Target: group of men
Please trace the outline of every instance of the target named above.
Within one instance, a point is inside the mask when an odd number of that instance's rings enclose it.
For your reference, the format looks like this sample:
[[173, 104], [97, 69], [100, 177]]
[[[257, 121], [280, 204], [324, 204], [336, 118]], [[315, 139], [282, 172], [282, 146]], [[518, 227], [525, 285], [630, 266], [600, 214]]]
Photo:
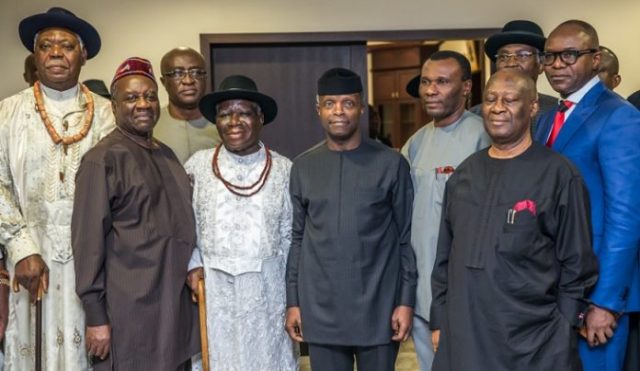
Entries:
[[[471, 90], [471, 67], [463, 54], [439, 50], [425, 60], [420, 75], [407, 86], [408, 93], [419, 99], [432, 121], [413, 135], [399, 153], [360, 133], [360, 118], [366, 107], [360, 76], [345, 68], [331, 68], [318, 79], [316, 109], [327, 139], [291, 161], [260, 142], [261, 128], [275, 120], [279, 105], [247, 76], [227, 76], [216, 91], [205, 95], [206, 62], [192, 49], [176, 48], [162, 57], [160, 81], [169, 94], [169, 106], [160, 109], [156, 77], [148, 59], [129, 57], [117, 68], [110, 86], [110, 103], [78, 83], [81, 66], [100, 51], [100, 35], [89, 23], [60, 7], [22, 20], [19, 37], [33, 56], [36, 80], [32, 87], [0, 102], [0, 240], [7, 252], [8, 274], [16, 280], [9, 300], [5, 368], [25, 371], [40, 356], [46, 370], [181, 370], [200, 367], [193, 356], [200, 352], [195, 291], [202, 279], [206, 289], [206, 326], [212, 370], [294, 370], [298, 367], [296, 342], [307, 341], [313, 370], [353, 370], [354, 360], [360, 370], [393, 370], [400, 343], [413, 334], [421, 370], [621, 370], [631, 312], [640, 311], [640, 219], [633, 213], [640, 205], [636, 190], [640, 184], [640, 112], [604, 86], [603, 82], [619, 83], [618, 73], [601, 70], [602, 52], [595, 29], [583, 21], [566, 21], [545, 38], [540, 27], [529, 21], [513, 21], [487, 40], [486, 51], [498, 70], [487, 82], [479, 117], [464, 109]], [[33, 302], [42, 302], [43, 354], [35, 354]], [[537, 93], [536, 80], [543, 70], [560, 100]], [[0, 270], [0, 287], [10, 285]]]
[[[150, 62], [140, 58], [129, 58], [117, 69], [111, 85], [111, 102], [95, 94], [78, 81], [81, 67], [99, 52], [101, 45], [99, 33], [92, 25], [63, 8], [52, 8], [48, 11], [23, 19], [19, 27], [21, 41], [32, 54], [25, 61], [25, 79], [31, 87], [0, 102], [0, 130], [4, 136], [0, 148], [0, 195], [1, 241], [5, 246], [10, 277], [14, 278], [8, 304], [9, 321], [4, 332], [6, 356], [4, 367], [9, 370], [31, 370], [37, 357], [46, 370], [126, 369], [181, 369], [199, 349], [196, 309], [190, 301], [191, 291], [185, 284], [189, 260], [195, 245], [195, 222], [191, 206], [191, 182], [174, 151], [184, 160], [200, 149], [213, 147], [220, 141], [215, 128], [205, 124], [197, 105], [204, 92], [205, 67], [203, 57], [192, 49], [180, 48], [170, 51], [162, 61], [162, 81], [171, 98], [164, 120], [174, 130], [170, 133], [158, 133], [175, 147], [173, 151], [153, 137], [152, 132], [159, 118], [158, 87]], [[42, 302], [41, 328], [42, 352], [37, 355], [34, 340], [36, 317], [31, 302]], [[3, 277], [2, 286], [8, 290], [10, 281]]]
[[[475, 129], [481, 119], [467, 114], [461, 104], [469, 90], [468, 67], [450, 52], [436, 52], [424, 63], [421, 74], [407, 85], [408, 93], [420, 98], [433, 121], [417, 132], [401, 150], [410, 162], [416, 197], [414, 205], [412, 240], [418, 263], [419, 284], [413, 334], [421, 370], [595, 370], [623, 370], [628, 331], [629, 313], [640, 312], [639, 219], [633, 212], [640, 204], [634, 190], [639, 183], [640, 149], [635, 142], [640, 130], [640, 112], [612, 91], [620, 81], [615, 53], [600, 48], [596, 30], [581, 20], [564, 21], [546, 39], [539, 26], [529, 21], [512, 21], [486, 41], [485, 50], [498, 69], [486, 85], [482, 104], [476, 108], [483, 118], [485, 131]], [[535, 81], [543, 70], [562, 100], [536, 93]], [[450, 54], [448, 69], [440, 60], [443, 53]], [[491, 142], [488, 149], [479, 150], [487, 134]], [[455, 156], [465, 151], [474, 154], [465, 159]]]

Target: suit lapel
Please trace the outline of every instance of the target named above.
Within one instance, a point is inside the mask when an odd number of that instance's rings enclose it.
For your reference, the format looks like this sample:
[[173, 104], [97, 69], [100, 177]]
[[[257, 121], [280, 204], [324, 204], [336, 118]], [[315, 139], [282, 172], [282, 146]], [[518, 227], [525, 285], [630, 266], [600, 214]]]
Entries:
[[597, 101], [604, 89], [603, 83], [598, 82], [583, 98], [576, 106], [575, 109], [562, 127], [552, 147], [556, 151], [562, 152], [574, 134], [585, 124], [588, 119], [597, 108]]
[[540, 117], [539, 117], [537, 122], [535, 126], [534, 138], [540, 143], [544, 145], [547, 140], [552, 127], [553, 122], [553, 118], [555, 114], [555, 109], [550, 110]]

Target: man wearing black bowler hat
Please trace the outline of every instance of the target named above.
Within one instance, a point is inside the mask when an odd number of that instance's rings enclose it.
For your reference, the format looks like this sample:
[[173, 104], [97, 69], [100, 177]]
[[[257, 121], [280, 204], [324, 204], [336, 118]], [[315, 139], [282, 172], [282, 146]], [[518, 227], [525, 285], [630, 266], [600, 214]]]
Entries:
[[353, 370], [354, 357], [359, 370], [393, 370], [400, 340], [405, 341], [410, 334], [416, 294], [416, 264], [410, 241], [413, 190], [408, 162], [400, 154], [383, 145], [361, 135], [359, 121], [364, 109], [361, 78], [345, 68], [333, 68], [324, 73], [318, 81], [317, 111], [326, 136], [325, 140], [296, 158], [291, 169], [290, 191], [293, 208], [292, 242], [288, 257], [286, 278], [287, 296], [286, 328], [292, 340], [308, 342], [312, 370]]
[[[544, 50], [545, 38], [542, 30], [539, 25], [531, 21], [525, 20], [514, 20], [505, 24], [501, 32], [495, 34], [489, 37], [485, 44], [485, 53], [495, 65], [497, 70], [507, 69], [510, 68], [519, 70], [532, 78], [536, 82], [543, 69], [540, 59], [540, 55]], [[532, 132], [535, 128], [537, 118], [547, 111], [555, 109], [558, 102], [558, 98], [546, 94], [538, 93], [539, 109], [538, 116], [533, 120], [531, 128]], [[470, 109], [471, 112], [481, 116], [482, 104], [478, 104]]]
[[222, 80], [218, 91], [206, 95], [199, 101], [199, 109], [207, 120], [214, 122], [223, 142], [214, 148], [198, 151], [184, 164], [193, 181], [193, 208], [195, 212], [198, 239], [189, 266], [189, 284], [195, 293], [199, 279], [205, 278], [208, 340], [211, 364], [215, 370], [266, 370], [297, 371], [297, 360], [293, 345], [283, 328], [285, 309], [285, 288], [283, 283], [287, 256], [291, 241], [291, 203], [288, 190], [291, 161], [267, 147], [259, 138], [263, 126], [272, 123], [277, 113], [277, 104], [273, 98], [260, 92], [252, 79], [242, 75], [233, 75]]
[[[7, 327], [6, 370], [32, 370], [35, 357], [41, 357], [43, 369], [50, 371], [86, 370], [88, 366], [85, 348], [84, 315], [80, 301], [76, 295], [70, 227], [74, 190], [74, 178], [83, 154], [114, 128], [114, 121], [108, 101], [92, 93], [78, 81], [81, 68], [87, 60], [97, 55], [101, 45], [99, 33], [89, 23], [63, 8], [51, 8], [45, 13], [33, 15], [22, 20], [19, 26], [20, 39], [26, 48], [33, 53], [39, 81], [34, 86], [0, 102], [0, 243], [7, 247], [8, 266], [17, 283], [27, 289], [12, 294], [10, 300], [11, 316]], [[42, 300], [42, 318], [43, 354], [34, 354], [34, 331], [29, 301]]]

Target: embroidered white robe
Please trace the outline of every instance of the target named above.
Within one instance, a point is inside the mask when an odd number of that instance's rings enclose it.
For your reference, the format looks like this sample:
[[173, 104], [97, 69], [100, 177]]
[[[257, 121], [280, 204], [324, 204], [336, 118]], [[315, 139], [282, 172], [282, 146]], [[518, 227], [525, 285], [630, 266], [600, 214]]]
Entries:
[[[285, 308], [285, 276], [286, 261], [291, 241], [292, 208], [288, 190], [291, 161], [272, 151], [272, 167], [264, 186], [259, 192], [250, 197], [240, 197], [229, 191], [212, 172], [213, 149], [196, 152], [187, 162], [185, 168], [194, 180], [193, 204], [196, 218], [197, 245], [190, 263], [190, 269], [204, 264], [207, 312], [207, 323], [211, 371], [233, 371], [256, 370], [290, 371], [297, 370], [297, 358], [296, 351], [284, 328]], [[266, 160], [264, 145], [258, 152], [244, 156], [237, 156], [221, 148], [218, 162], [220, 171], [224, 178], [234, 184], [245, 186], [253, 184], [259, 179]]]
[[[84, 341], [84, 315], [80, 301], [75, 292], [75, 277], [70, 237], [70, 228], [76, 172], [83, 154], [114, 128], [115, 124], [109, 101], [94, 94], [94, 116], [88, 136], [66, 148], [60, 144], [54, 144], [36, 108], [33, 89], [29, 88], [0, 102], [0, 243], [5, 245], [8, 257], [8, 267], [13, 279], [16, 263], [32, 254], [40, 254], [49, 268], [49, 290], [43, 300], [43, 369], [49, 371], [64, 371], [85, 370], [89, 368]], [[33, 369], [35, 361], [35, 310], [29, 304], [29, 293], [21, 286], [21, 292], [10, 294], [9, 319], [6, 335], [5, 370], [25, 371]], [[82, 127], [87, 110], [84, 96], [78, 86], [62, 92], [42, 86], [46, 111], [55, 129], [61, 137], [75, 135]]]

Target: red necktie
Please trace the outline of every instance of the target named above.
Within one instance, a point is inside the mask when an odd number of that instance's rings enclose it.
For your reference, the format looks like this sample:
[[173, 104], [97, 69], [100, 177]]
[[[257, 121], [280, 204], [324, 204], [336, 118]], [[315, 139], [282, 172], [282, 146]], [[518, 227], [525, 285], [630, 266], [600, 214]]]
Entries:
[[574, 103], [570, 101], [564, 100], [560, 102], [560, 103], [557, 109], [554, 119], [552, 130], [550, 135], [546, 144], [547, 147], [552, 147], [552, 146], [560, 131], [564, 123], [565, 119], [565, 113]]

